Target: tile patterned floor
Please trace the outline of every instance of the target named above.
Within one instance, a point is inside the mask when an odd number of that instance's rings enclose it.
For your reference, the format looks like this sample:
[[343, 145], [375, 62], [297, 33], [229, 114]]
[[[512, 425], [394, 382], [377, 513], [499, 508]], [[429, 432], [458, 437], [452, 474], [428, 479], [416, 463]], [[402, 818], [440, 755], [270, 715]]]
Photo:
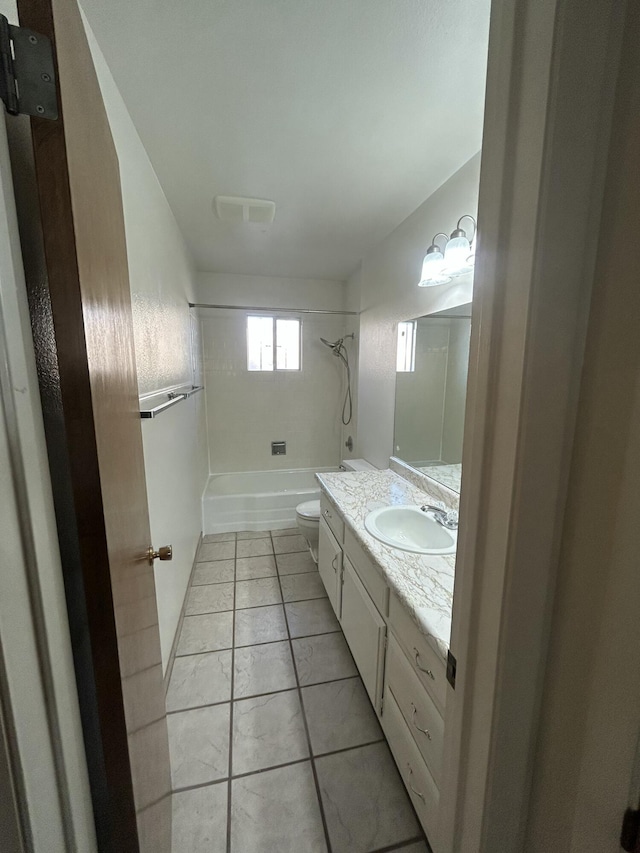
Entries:
[[206, 536], [198, 554], [167, 695], [167, 704], [173, 783], [173, 853], [367, 853], [402, 850], [406, 853], [427, 853], [428, 848], [314, 564], [297, 529], [282, 531]]

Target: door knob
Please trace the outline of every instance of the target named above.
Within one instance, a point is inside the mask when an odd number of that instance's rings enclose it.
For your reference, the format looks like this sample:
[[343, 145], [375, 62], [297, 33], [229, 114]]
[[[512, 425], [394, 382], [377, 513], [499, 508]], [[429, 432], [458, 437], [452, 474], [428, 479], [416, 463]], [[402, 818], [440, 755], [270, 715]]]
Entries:
[[165, 546], [161, 546], [156, 552], [151, 545], [147, 551], [149, 563], [152, 566], [155, 559], [159, 559], [162, 561], [172, 561], [172, 545], [167, 545]]

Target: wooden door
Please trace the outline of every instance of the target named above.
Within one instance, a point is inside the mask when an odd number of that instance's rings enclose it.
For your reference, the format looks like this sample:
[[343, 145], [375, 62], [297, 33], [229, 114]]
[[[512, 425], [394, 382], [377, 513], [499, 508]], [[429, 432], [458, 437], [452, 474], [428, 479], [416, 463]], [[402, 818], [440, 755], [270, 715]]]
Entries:
[[[123, 853], [149, 849], [170, 851], [170, 771], [154, 576], [146, 555], [150, 539], [132, 326], [131, 305], [118, 161], [76, 0], [18, 0], [20, 24], [47, 36], [54, 42], [57, 63], [60, 117], [55, 121], [31, 119], [32, 163], [14, 139], [12, 154], [22, 242], [72, 640], [99, 849]], [[29, 174], [33, 165], [37, 182], [30, 189]]]

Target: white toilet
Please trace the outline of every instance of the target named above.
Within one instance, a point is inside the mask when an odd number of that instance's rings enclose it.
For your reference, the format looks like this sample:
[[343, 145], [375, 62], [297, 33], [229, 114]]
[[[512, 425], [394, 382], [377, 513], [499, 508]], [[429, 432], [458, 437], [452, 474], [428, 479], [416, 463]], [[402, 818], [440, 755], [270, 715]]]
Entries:
[[296, 522], [301, 534], [302, 534], [308, 543], [310, 552], [314, 562], [318, 562], [319, 521], [320, 519], [320, 500], [311, 500], [299, 504], [296, 508]]
[[[297, 525], [308, 544], [310, 552], [314, 562], [318, 563], [318, 549], [320, 514], [320, 500], [311, 500], [299, 504], [296, 508], [296, 519]], [[375, 470], [373, 466], [364, 459], [354, 459], [350, 460], [342, 460], [341, 469], [346, 471], [369, 470]]]

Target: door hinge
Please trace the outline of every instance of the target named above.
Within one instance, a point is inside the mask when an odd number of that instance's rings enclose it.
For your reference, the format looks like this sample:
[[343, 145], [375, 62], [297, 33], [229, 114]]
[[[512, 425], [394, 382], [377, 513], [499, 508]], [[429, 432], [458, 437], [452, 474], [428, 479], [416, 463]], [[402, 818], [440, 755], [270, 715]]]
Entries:
[[628, 807], [623, 818], [620, 840], [620, 845], [623, 850], [632, 853], [638, 849], [638, 844], [640, 837], [640, 809], [635, 810]]
[[5, 16], [0, 15], [0, 95], [9, 114], [14, 115], [24, 114], [53, 120], [58, 118], [58, 110], [55, 71], [51, 41], [47, 37], [28, 29], [10, 24]]
[[457, 665], [457, 661], [454, 655], [453, 655], [449, 649], [447, 653], [447, 657], [446, 676], [448, 681], [452, 688], [455, 689], [456, 677]]

